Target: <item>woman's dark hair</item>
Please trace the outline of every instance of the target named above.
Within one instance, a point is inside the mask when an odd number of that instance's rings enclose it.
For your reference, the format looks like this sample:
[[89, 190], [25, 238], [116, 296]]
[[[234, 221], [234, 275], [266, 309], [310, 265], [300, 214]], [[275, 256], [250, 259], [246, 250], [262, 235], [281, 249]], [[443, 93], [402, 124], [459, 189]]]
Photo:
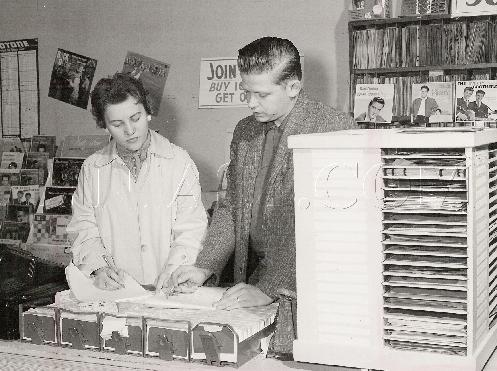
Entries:
[[121, 103], [132, 97], [137, 100], [137, 103], [141, 103], [144, 107], [147, 114], [151, 114], [152, 113], [148, 95], [140, 80], [134, 78], [128, 74], [124, 73], [116, 73], [112, 77], [100, 79], [92, 91], [91, 96], [92, 113], [96, 121], [98, 127], [102, 128], [106, 128], [105, 119], [105, 111], [108, 105]]

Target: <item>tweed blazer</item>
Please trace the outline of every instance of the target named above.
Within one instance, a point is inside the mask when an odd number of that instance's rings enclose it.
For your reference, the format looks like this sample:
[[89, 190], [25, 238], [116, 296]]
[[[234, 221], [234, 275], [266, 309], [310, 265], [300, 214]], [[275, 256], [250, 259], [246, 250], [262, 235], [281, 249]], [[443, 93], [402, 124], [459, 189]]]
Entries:
[[264, 135], [263, 127], [252, 115], [243, 119], [236, 126], [230, 148], [230, 162], [227, 173], [227, 189], [226, 196], [215, 211], [204, 243], [204, 247], [197, 258], [196, 265], [213, 271], [218, 278], [233, 251], [235, 252], [234, 265], [234, 283], [247, 282], [256, 286], [269, 296], [276, 297], [279, 289], [284, 288], [296, 291], [295, 246], [295, 229], [293, 159], [292, 152], [287, 146], [287, 139], [289, 135], [332, 131], [346, 129], [357, 128], [352, 117], [308, 98], [302, 90], [294, 107], [289, 116], [268, 172], [265, 189], [262, 194], [261, 205], [263, 218], [262, 225], [266, 246], [264, 246], [265, 256], [251, 277], [246, 277], [251, 213], [256, 175], [261, 165]]

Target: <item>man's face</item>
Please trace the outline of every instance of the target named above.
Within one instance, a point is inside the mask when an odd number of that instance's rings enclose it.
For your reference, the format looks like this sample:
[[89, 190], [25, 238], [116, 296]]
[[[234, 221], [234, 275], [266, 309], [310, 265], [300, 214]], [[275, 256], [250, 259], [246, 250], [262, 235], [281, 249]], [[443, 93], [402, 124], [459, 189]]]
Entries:
[[24, 210], [18, 210], [17, 213], [17, 222], [27, 222], [28, 220], [26, 213], [25, 214]]
[[7, 185], [11, 184], [9, 182], [9, 177], [2, 177], [1, 185]]
[[426, 98], [428, 94], [428, 90], [426, 88], [422, 88], [420, 94], [421, 98]]
[[482, 93], [477, 93], [476, 96], [476, 100], [477, 102], [481, 102], [484, 96], [484, 94]]
[[464, 93], [464, 98], [465, 100], [469, 100], [473, 93], [473, 90], [465, 90]]
[[287, 83], [283, 83], [279, 85], [273, 82], [274, 72], [266, 72], [262, 73], [241, 74], [242, 86], [246, 93], [246, 97], [248, 105], [257, 121], [262, 123], [274, 121], [276, 124], [280, 124], [289, 113], [293, 107], [293, 103], [291, 89]]
[[380, 103], [375, 101], [369, 107], [368, 113], [370, 118], [373, 119], [379, 114], [382, 109], [384, 105]]

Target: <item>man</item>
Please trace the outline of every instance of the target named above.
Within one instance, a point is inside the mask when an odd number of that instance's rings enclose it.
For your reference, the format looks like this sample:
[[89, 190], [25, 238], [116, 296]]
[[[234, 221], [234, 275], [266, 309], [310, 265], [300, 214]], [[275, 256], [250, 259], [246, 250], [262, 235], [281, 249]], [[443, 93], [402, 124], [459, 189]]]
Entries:
[[429, 88], [426, 84], [420, 87], [420, 97], [415, 99], [412, 105], [411, 112], [414, 118], [414, 122], [419, 123], [429, 123], [429, 117], [438, 109], [438, 105], [435, 99], [428, 96]]
[[484, 120], [488, 118], [489, 113], [493, 113], [492, 112], [488, 106], [482, 102], [483, 99], [485, 95], [485, 91], [481, 90], [477, 90], [476, 93], [476, 99], [474, 102], [470, 102], [468, 108], [474, 112], [475, 121], [476, 120]]
[[20, 202], [21, 205], [27, 205], [29, 208], [29, 212], [30, 214], [34, 213], [34, 204], [32, 200], [31, 199], [32, 195], [30, 194], [32, 193], [26, 192], [24, 196], [25, 200], [25, 201]]
[[349, 116], [308, 98], [302, 89], [302, 75], [299, 52], [289, 40], [272, 37], [265, 37], [254, 41], [239, 50], [238, 63], [243, 88], [246, 92], [248, 106], [253, 114], [241, 120], [235, 128], [231, 145], [230, 163], [227, 172], [227, 193], [215, 211], [203, 248], [198, 257], [195, 266], [180, 267], [172, 275], [168, 285], [183, 287], [201, 285], [212, 276], [218, 282], [221, 271], [234, 251], [234, 280], [236, 285], [227, 290], [216, 306], [220, 310], [265, 305], [275, 300], [281, 290], [296, 290], [293, 169], [292, 151], [287, 148], [288, 135], [330, 131], [354, 128], [355, 124]]
[[13, 203], [22, 204], [24, 195], [24, 191], [19, 190], [17, 193], [16, 198], [14, 200], [15, 202]]
[[457, 98], [456, 107], [456, 120], [464, 121], [468, 120], [472, 120], [474, 117], [474, 112], [469, 109], [470, 99], [472, 95], [474, 90], [472, 86], [468, 86], [464, 88], [463, 97]]
[[369, 103], [368, 107], [368, 111], [361, 114], [356, 117], [354, 121], [361, 122], [387, 122], [383, 117], [379, 115], [380, 111], [384, 108], [385, 102], [383, 98], [379, 97], [374, 97]]

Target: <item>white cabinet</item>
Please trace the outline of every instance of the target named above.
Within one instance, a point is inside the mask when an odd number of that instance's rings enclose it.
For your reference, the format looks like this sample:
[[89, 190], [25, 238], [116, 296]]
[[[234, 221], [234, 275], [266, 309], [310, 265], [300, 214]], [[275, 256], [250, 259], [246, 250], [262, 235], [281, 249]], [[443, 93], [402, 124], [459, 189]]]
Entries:
[[294, 358], [298, 361], [353, 367], [389, 370], [481, 370], [497, 344], [495, 320], [497, 310], [497, 129], [423, 129], [354, 130], [320, 134], [300, 135], [289, 137], [289, 146], [294, 151], [297, 260], [297, 288], [298, 300], [297, 327], [298, 337], [294, 344]]

